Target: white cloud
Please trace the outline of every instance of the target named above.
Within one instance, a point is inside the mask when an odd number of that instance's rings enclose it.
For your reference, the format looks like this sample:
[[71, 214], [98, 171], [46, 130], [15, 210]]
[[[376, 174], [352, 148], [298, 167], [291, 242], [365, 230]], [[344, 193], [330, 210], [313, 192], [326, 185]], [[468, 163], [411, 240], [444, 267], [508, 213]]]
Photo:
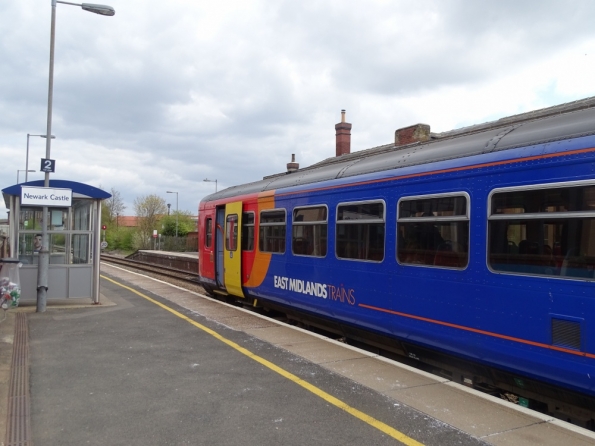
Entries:
[[[215, 190], [204, 178], [217, 179], [219, 189], [283, 171], [293, 152], [303, 167], [335, 154], [334, 126], [343, 107], [352, 126], [352, 148], [357, 151], [392, 141], [395, 129], [419, 122], [429, 123], [434, 131], [444, 131], [534, 109], [595, 95], [595, 32], [590, 22], [595, 4], [586, 0], [567, 3], [551, 0], [521, 2], [510, 0], [496, 2], [381, 0], [363, 2], [330, 0], [294, 2], [236, 1], [213, 2], [178, 0], [149, 4], [136, 0], [111, 0], [117, 15], [104, 18], [64, 4], [58, 4], [55, 69], [52, 158], [58, 163], [55, 178], [66, 178], [120, 191], [131, 215], [135, 197], [155, 193], [171, 201], [165, 190], [178, 190], [180, 208], [195, 213], [199, 199]], [[15, 184], [17, 169], [25, 169], [26, 133], [46, 133], [50, 5], [46, 0], [0, 3], [0, 56], [4, 62], [0, 67], [0, 168], [1, 188]], [[44, 139], [31, 139], [30, 168], [38, 169], [39, 159], [45, 155]], [[0, 218], [7, 214], [1, 203]], [[43, 175], [36, 173], [29, 178], [40, 179]]]

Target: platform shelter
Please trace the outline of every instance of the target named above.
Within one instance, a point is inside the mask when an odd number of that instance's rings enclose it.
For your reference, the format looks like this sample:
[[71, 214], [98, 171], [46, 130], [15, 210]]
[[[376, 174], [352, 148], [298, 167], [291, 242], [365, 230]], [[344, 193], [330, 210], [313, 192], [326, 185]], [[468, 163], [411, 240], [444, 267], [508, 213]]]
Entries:
[[17, 184], [2, 190], [6, 205], [9, 210], [9, 235], [10, 257], [20, 259], [21, 300], [36, 300], [39, 254], [41, 248], [43, 207], [48, 205], [47, 226], [47, 234], [49, 238], [49, 262], [47, 299], [82, 298], [91, 298], [93, 302], [99, 303], [99, 284], [101, 239], [101, 201], [112, 196], [99, 188], [78, 182], [50, 179], [49, 188], [44, 188], [44, 181], [40, 180]]

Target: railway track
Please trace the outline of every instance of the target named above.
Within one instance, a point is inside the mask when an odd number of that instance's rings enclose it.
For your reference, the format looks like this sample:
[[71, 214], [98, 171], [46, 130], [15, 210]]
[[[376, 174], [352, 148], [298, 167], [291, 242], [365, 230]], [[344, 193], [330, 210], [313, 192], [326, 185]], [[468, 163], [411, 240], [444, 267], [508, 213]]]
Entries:
[[101, 257], [101, 261], [108, 263], [119, 265], [145, 272], [163, 278], [173, 279], [177, 281], [197, 287], [204, 292], [203, 288], [198, 284], [198, 273], [193, 273], [161, 265], [157, 265], [147, 262], [140, 261], [114, 256], [102, 254]]

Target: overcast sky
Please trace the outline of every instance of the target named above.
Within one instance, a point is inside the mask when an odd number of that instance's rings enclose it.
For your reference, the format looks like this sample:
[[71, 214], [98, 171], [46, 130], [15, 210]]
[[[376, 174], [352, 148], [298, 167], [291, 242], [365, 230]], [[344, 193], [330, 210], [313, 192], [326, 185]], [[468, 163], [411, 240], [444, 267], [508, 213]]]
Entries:
[[[120, 192], [126, 204], [125, 215], [134, 215], [134, 198], [156, 193], [176, 208], [174, 191], [179, 192], [179, 209], [197, 214], [198, 201], [215, 190], [215, 184], [202, 181], [206, 178], [218, 180], [218, 190], [284, 171], [294, 152], [302, 168], [335, 154], [335, 124], [340, 121], [340, 109], [346, 109], [347, 121], [352, 123], [352, 152], [392, 142], [395, 129], [418, 123], [427, 123], [435, 133], [595, 95], [595, 2], [591, 0], [491, 0], [410, 0], [304, 0], [298, 1], [106, 0], [116, 11], [115, 17], [100, 16], [69, 5], [57, 4], [53, 117], [51, 158], [56, 160], [56, 172], [51, 178], [72, 180]], [[0, 0], [0, 189], [13, 185], [26, 166], [26, 134], [46, 134], [51, 0]], [[29, 180], [43, 179], [39, 160], [45, 157], [45, 139], [31, 136], [29, 152]], [[0, 218], [6, 218], [5, 201], [0, 200]]]

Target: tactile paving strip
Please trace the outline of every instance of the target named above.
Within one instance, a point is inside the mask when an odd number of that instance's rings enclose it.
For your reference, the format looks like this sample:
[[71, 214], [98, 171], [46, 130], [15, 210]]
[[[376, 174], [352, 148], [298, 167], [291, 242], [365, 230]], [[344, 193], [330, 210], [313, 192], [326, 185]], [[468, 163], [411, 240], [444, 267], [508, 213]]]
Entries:
[[13, 353], [9, 386], [8, 393], [8, 416], [7, 423], [6, 446], [32, 446], [31, 433], [29, 384], [28, 376], [29, 370], [28, 331], [27, 317], [25, 313], [16, 313]]

